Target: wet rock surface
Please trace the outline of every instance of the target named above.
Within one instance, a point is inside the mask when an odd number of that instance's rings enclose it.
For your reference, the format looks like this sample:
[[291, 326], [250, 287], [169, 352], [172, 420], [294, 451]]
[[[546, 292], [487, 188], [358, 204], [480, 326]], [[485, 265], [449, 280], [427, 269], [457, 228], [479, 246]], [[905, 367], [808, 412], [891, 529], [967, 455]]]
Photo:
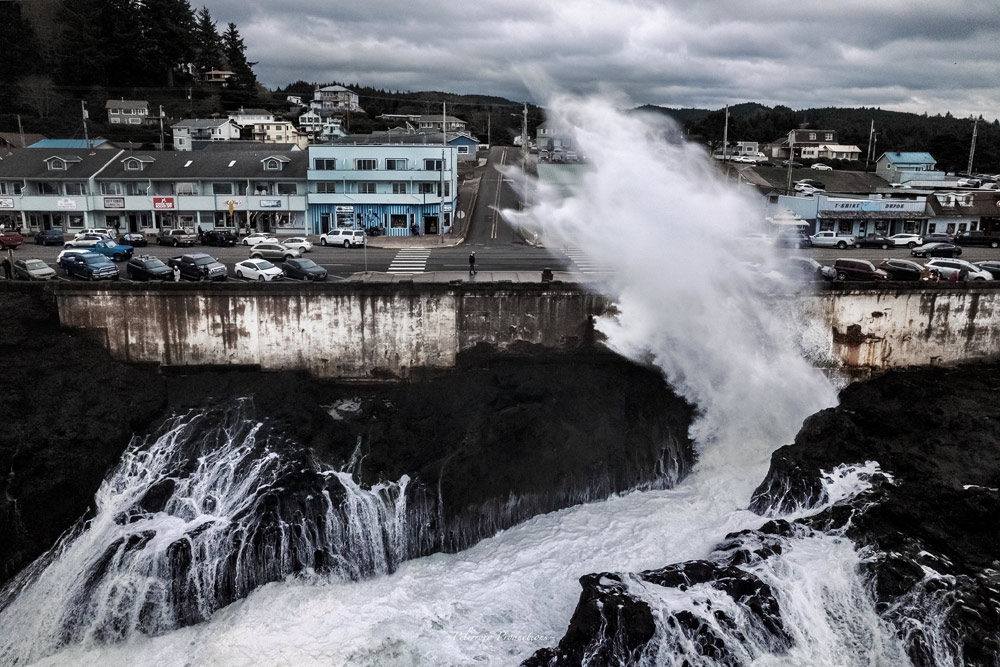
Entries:
[[[759, 529], [728, 536], [707, 561], [691, 561], [657, 571], [671, 573], [665, 585], [677, 586], [679, 573], [708, 572], [710, 586], [721, 587], [728, 580], [740, 583], [730, 591], [738, 605], [749, 599], [755, 623], [774, 638], [775, 653], [782, 651], [781, 610], [774, 598], [732, 571], [781, 553], [783, 539], [803, 531], [835, 532], [850, 538], [862, 552], [862, 575], [870, 582], [876, 610], [899, 635], [912, 662], [919, 667], [946, 664], [994, 666], [1000, 664], [1000, 411], [1000, 365], [979, 365], [891, 373], [844, 389], [838, 407], [815, 414], [805, 422], [794, 443], [775, 451], [768, 474], [751, 498], [751, 510], [774, 516], [798, 509], [821, 506], [829, 501], [820, 473], [841, 465], [877, 461], [884, 473], [871, 476], [868, 490], [797, 521], [770, 520]], [[584, 590], [568, 630], [558, 647], [538, 651], [525, 665], [644, 664], [663, 642], [664, 628], [651, 629], [652, 611], [641, 594], [619, 582], [655, 580], [650, 572], [627, 575], [589, 575], [581, 579]], [[716, 664], [745, 664], [718, 652], [719, 645], [703, 634], [695, 652]], [[666, 633], [692, 638], [692, 628], [675, 617]], [[597, 652], [606, 657], [594, 664], [587, 661]], [[628, 610], [627, 617], [607, 610]]]

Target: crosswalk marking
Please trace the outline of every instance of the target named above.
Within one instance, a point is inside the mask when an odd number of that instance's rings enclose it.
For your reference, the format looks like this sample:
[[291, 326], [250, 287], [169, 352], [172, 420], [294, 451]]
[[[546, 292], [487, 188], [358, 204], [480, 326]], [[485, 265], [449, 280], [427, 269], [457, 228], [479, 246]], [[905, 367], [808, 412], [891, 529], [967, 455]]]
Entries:
[[572, 261], [581, 273], [588, 274], [605, 273], [612, 273], [616, 270], [614, 267], [602, 264], [594, 261], [581, 250], [577, 248], [567, 248], [563, 251]]
[[412, 249], [401, 249], [396, 254], [389, 266], [387, 272], [391, 274], [412, 274], [425, 272], [426, 264], [430, 254], [430, 250]]

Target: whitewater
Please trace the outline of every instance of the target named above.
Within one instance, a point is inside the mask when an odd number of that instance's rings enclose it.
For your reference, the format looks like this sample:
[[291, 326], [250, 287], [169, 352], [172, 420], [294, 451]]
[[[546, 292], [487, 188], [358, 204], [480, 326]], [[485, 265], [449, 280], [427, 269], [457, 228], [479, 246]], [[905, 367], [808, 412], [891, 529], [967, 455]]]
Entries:
[[[267, 585], [213, 614], [209, 621], [153, 637], [134, 632], [118, 643], [88, 641], [28, 651], [36, 665], [295, 665], [514, 665], [561, 639], [578, 600], [580, 575], [601, 571], [630, 572], [706, 557], [727, 533], [760, 526], [767, 519], [746, 510], [751, 493], [765, 475], [771, 451], [792, 441], [805, 417], [836, 402], [835, 389], [799, 348], [794, 323], [776, 308], [768, 288], [769, 251], [738, 241], [762, 216], [754, 199], [718, 179], [702, 150], [684, 142], [670, 123], [618, 112], [611, 103], [569, 97], [552, 100], [550, 121], [569, 130], [588, 162], [572, 192], [548, 190], [543, 182], [532, 184], [536, 205], [521, 214], [508, 214], [511, 221], [555, 247], [575, 246], [617, 271], [599, 288], [616, 301], [618, 314], [597, 322], [610, 347], [627, 357], [659, 367], [675, 389], [699, 409], [692, 433], [699, 457], [693, 473], [671, 490], [634, 492], [533, 518], [457, 554], [438, 554], [401, 563], [394, 572], [359, 581], [304, 575]], [[785, 655], [773, 656], [746, 646], [746, 665], [869, 665], [906, 663], [897, 641], [878, 619], [855, 567], [862, 557], [850, 542], [836, 535], [809, 535], [793, 541], [782, 555], [756, 567], [755, 573], [774, 587], [795, 643]], [[705, 591], [645, 590], [641, 596], [656, 610], [684, 608]], [[830, 503], [865, 489], [862, 467], [840, 471], [829, 479]], [[37, 615], [56, 614], [56, 610], [39, 598]]]

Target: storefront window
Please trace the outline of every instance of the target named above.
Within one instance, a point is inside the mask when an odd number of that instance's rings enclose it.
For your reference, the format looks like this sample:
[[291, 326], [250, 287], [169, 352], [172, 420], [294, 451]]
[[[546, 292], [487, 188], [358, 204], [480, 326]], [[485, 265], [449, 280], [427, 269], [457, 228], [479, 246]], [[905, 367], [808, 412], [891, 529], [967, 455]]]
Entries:
[[824, 219], [820, 219], [819, 224], [819, 231], [833, 231], [835, 226], [834, 220]]
[[851, 234], [853, 226], [853, 220], [840, 220], [837, 227], [838, 234], [848, 235]]

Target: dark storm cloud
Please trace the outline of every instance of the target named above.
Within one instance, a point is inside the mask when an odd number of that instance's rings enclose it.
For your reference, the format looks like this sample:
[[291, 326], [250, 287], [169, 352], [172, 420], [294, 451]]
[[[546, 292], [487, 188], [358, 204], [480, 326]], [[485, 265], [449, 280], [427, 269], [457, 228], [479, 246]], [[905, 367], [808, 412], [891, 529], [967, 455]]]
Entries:
[[272, 87], [296, 80], [358, 82], [396, 90], [440, 90], [501, 95], [516, 99], [536, 99], [525, 82], [541, 75], [563, 90], [582, 93], [619, 90], [636, 103], [713, 107], [748, 100], [796, 107], [862, 105], [930, 113], [981, 114], [994, 119], [1000, 110], [1000, 70], [996, 45], [1000, 38], [1000, 4], [995, 0], [779, 0], [691, 2], [684, 0], [486, 0], [463, 4], [433, 0], [377, 0], [369, 3], [320, 0], [204, 0], [218, 21], [237, 21], [262, 82]]

